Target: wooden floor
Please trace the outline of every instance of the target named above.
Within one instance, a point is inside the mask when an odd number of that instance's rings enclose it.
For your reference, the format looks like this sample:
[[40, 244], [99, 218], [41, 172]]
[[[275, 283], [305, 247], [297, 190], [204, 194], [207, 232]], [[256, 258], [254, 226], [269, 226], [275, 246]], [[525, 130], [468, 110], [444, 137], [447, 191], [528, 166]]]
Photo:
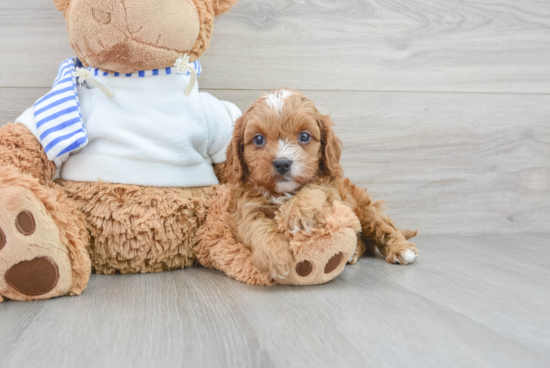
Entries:
[[340, 277], [325, 285], [310, 287], [259, 287], [238, 283], [216, 271], [199, 268], [157, 274], [124, 276], [94, 276], [84, 294], [79, 297], [68, 297], [42, 302], [7, 302], [0, 305], [0, 367], [286, 367], [546, 367], [550, 366], [550, 233], [532, 234], [418, 237], [421, 254], [418, 263], [408, 266], [389, 265], [380, 259], [364, 258], [355, 266], [349, 266]]

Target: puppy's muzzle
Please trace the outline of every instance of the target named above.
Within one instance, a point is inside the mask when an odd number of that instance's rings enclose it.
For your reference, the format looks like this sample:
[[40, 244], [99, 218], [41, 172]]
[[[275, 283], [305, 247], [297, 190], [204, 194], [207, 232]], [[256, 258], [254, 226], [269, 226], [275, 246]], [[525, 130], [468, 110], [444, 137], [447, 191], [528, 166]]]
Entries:
[[278, 159], [273, 162], [273, 166], [278, 173], [282, 175], [283, 175], [289, 172], [291, 168], [293, 162], [291, 160], [285, 159]]

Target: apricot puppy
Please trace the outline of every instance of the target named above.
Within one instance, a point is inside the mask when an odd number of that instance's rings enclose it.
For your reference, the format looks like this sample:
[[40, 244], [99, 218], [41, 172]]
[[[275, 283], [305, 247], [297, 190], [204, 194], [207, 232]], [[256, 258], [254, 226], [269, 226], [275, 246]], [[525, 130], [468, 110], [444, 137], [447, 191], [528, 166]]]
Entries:
[[[287, 89], [280, 89], [265, 96], [254, 103], [236, 123], [231, 144], [227, 151], [226, 176], [230, 190], [231, 204], [228, 209], [231, 216], [231, 230], [237, 242], [241, 242], [251, 250], [254, 265], [262, 272], [269, 273], [275, 278], [285, 278], [295, 263], [289, 245], [289, 239], [297, 235], [310, 233], [325, 226], [327, 207], [336, 201], [348, 207], [358, 217], [363, 238], [369, 238], [390, 263], [407, 264], [415, 261], [418, 254], [417, 246], [406, 239], [415, 236], [416, 232], [398, 230], [391, 220], [367, 194], [366, 190], [357, 187], [347, 179], [343, 179], [343, 170], [340, 164], [341, 142], [335, 135], [332, 129], [333, 124], [329, 116], [320, 114], [313, 102], [298, 91]], [[349, 261], [353, 262], [365, 252], [365, 244], [359, 241], [355, 253]]]

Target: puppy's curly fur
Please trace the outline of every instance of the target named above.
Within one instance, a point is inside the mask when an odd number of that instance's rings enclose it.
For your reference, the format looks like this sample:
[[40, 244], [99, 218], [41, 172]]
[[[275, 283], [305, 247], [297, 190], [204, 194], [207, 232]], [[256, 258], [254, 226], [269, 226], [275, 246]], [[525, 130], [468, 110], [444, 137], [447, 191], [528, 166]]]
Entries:
[[[320, 114], [313, 102], [298, 91], [281, 88], [256, 101], [236, 123], [232, 142], [227, 151], [226, 176], [229, 186], [231, 225], [229, 229], [235, 238], [251, 250], [254, 264], [262, 273], [285, 276], [294, 262], [287, 239], [324, 227], [327, 205], [337, 201], [350, 208], [357, 216], [361, 224], [362, 238], [377, 247], [389, 263], [407, 264], [415, 260], [418, 253], [417, 247], [406, 239], [416, 236], [416, 232], [398, 230], [388, 215], [381, 211], [381, 202], [373, 202], [365, 190], [357, 187], [348, 179], [343, 177], [343, 170], [340, 164], [342, 142], [334, 134], [330, 117]], [[368, 244], [359, 240], [356, 253], [357, 258], [364, 254]], [[280, 169], [280, 161], [287, 167]]]

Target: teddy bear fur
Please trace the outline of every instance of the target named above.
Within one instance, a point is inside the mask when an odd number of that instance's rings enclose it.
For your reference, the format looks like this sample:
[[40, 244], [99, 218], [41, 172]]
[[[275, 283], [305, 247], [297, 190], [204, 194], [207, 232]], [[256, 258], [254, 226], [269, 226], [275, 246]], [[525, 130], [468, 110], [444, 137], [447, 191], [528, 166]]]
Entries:
[[[38, 226], [54, 223], [61, 241], [54, 248], [67, 248], [70, 262], [56, 261], [60, 276], [64, 268], [71, 268], [70, 287], [38, 296], [31, 296], [14, 292], [0, 276], [0, 302], [5, 297], [18, 300], [44, 299], [56, 296], [80, 294], [85, 288], [91, 271], [102, 274], [156, 272], [192, 266], [197, 261], [192, 249], [196, 243], [196, 232], [205, 220], [210, 202], [217, 186], [193, 188], [166, 188], [98, 182], [53, 181], [57, 166], [48, 159], [41, 145], [29, 130], [21, 124], [8, 124], [0, 128], [0, 194], [5, 197], [9, 190], [24, 190], [31, 204], [20, 203], [12, 209], [15, 214], [32, 204], [41, 213], [33, 213]], [[146, 0], [130, 0], [123, 2], [95, 0], [54, 0], [57, 9], [62, 11], [66, 20], [71, 44], [82, 63], [114, 72], [126, 73], [172, 66], [178, 56], [188, 52], [192, 61], [198, 59], [208, 48], [212, 34], [214, 18], [228, 11], [239, 0], [185, 0], [196, 7], [199, 28], [194, 31], [184, 24], [187, 18], [191, 24], [196, 16], [181, 13], [181, 0], [168, 0], [164, 7], [159, 7]], [[11, 263], [6, 250], [23, 244], [28, 239], [16, 240], [12, 237], [0, 251], [2, 262]], [[190, 52], [185, 43], [179, 42], [195, 32], [197, 39]], [[113, 23], [113, 29], [106, 31], [94, 28], [94, 22]], [[215, 166], [217, 178], [222, 178], [224, 164]], [[3, 233], [16, 233], [11, 224], [4, 224]], [[117, 24], [121, 12], [128, 15], [125, 25]], [[55, 250], [41, 249], [48, 257]], [[112, 13], [101, 10], [109, 5]], [[27, 259], [37, 256], [31, 252]], [[157, 18], [151, 16], [153, 10]]]

